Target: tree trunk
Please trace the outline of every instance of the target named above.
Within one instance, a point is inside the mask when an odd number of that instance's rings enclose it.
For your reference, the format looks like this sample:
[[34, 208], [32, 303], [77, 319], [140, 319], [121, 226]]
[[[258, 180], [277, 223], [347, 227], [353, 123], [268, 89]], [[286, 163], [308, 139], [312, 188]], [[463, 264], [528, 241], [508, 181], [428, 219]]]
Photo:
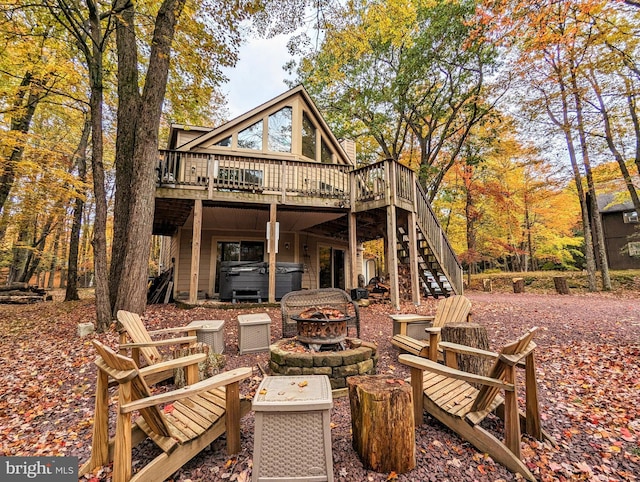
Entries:
[[55, 274], [57, 270], [58, 260], [58, 253], [60, 245], [60, 237], [61, 239], [64, 223], [65, 222], [60, 222], [57, 228], [52, 249], [51, 260], [49, 267], [49, 275], [46, 286], [49, 290], [54, 288], [54, 282]]
[[586, 196], [583, 187], [581, 174], [577, 163], [576, 154], [571, 131], [571, 120], [569, 114], [569, 109], [565, 82], [562, 71], [559, 69], [560, 62], [554, 68], [557, 76], [558, 84], [561, 92], [562, 110], [563, 118], [561, 123], [552, 116], [552, 120], [561, 128], [564, 135], [573, 172], [578, 196], [580, 201], [583, 229], [585, 241], [585, 256], [589, 291], [593, 292], [597, 291], [596, 273], [596, 267], [593, 249], [592, 235]]
[[[68, 265], [65, 301], [70, 301], [79, 300], [78, 287], [78, 260], [80, 237], [80, 232], [82, 224], [82, 218], [84, 206], [84, 192], [80, 191], [76, 197], [75, 202], [69, 245]], [[80, 142], [76, 150], [76, 159], [78, 171], [78, 178], [83, 184], [86, 182], [87, 166], [87, 161], [86, 157], [88, 145], [89, 135], [91, 131], [91, 124], [90, 119], [86, 118]]]
[[[119, 272], [119, 267], [112, 271], [111, 284], [117, 291], [113, 307], [114, 311], [121, 309], [143, 314], [146, 305], [148, 266], [151, 241], [154, 204], [155, 176], [154, 166], [157, 158], [158, 134], [162, 105], [165, 96], [171, 47], [177, 21], [183, 9], [185, 0], [164, 0], [158, 12], [143, 92], [138, 101], [127, 96], [138, 97], [132, 87], [121, 94], [119, 101], [132, 110], [131, 104], [138, 104], [135, 115], [123, 128], [134, 132], [118, 131], [118, 135], [132, 140], [133, 148], [120, 144], [121, 149], [134, 153], [130, 180], [120, 180], [129, 183], [129, 195], [126, 201], [121, 199], [118, 212], [127, 211], [123, 217], [116, 216], [114, 223], [122, 223], [118, 228], [118, 245], [114, 244], [113, 252], [120, 251], [122, 263], [127, 269]], [[116, 33], [119, 53], [118, 74], [120, 79], [131, 81], [135, 76], [132, 70], [138, 70], [137, 57], [123, 54], [127, 51], [135, 51], [135, 39], [124, 19], [133, 17], [133, 5], [130, 12], [125, 11], [117, 18], [118, 26]], [[125, 50], [120, 57], [120, 49]]]
[[[19, 136], [23, 136], [28, 133], [35, 110], [38, 104], [45, 94], [44, 83], [34, 78], [31, 72], [26, 72], [23, 78], [20, 86], [12, 105], [11, 131]], [[25, 143], [22, 139], [18, 139], [17, 143], [12, 149], [7, 161], [0, 172], [0, 211], [2, 211], [15, 180], [15, 169], [17, 164], [22, 158]]]
[[571, 78], [573, 90], [573, 94], [576, 107], [577, 125], [583, 162], [585, 169], [587, 183], [589, 195], [590, 209], [592, 216], [592, 231], [595, 235], [595, 253], [599, 262], [602, 279], [603, 289], [607, 291], [611, 291], [611, 283], [605, 247], [604, 236], [599, 209], [597, 203], [597, 195], [593, 178], [590, 160], [583, 117], [583, 110], [581, 94], [578, 89], [576, 75], [575, 71], [577, 67], [572, 60], [571, 71]]
[[415, 453], [415, 427], [411, 385], [390, 376], [352, 376], [347, 379], [349, 394], [352, 424], [352, 437], [354, 449], [358, 454], [365, 468], [378, 472], [387, 473], [391, 472], [402, 473], [412, 470], [416, 466]]
[[[476, 323], [463, 322], [465, 323], [448, 323], [443, 326], [441, 332], [441, 337], [442, 341], [450, 342], [485, 350], [489, 350], [489, 342], [486, 327]], [[485, 357], [457, 354], [455, 360], [447, 360], [448, 365], [456, 367], [465, 372], [486, 376], [494, 362], [490, 359]]]
[[134, 24], [135, 9], [133, 4], [129, 4], [120, 14], [121, 21], [116, 21], [116, 41], [118, 61], [118, 94], [117, 127], [115, 161], [116, 170], [115, 175], [116, 188], [114, 199], [114, 211], [113, 244], [110, 272], [110, 281], [111, 307], [114, 313], [118, 294], [118, 287], [122, 280], [127, 239], [127, 233], [130, 217], [130, 208], [133, 177], [136, 125], [138, 121], [140, 105], [139, 81], [137, 63], [137, 43], [135, 31], [129, 27]]
[[95, 210], [94, 233], [92, 244], [94, 255], [94, 265], [97, 330], [98, 334], [105, 331], [109, 328], [112, 319], [109, 298], [106, 227], [107, 225], [107, 200], [103, 159], [103, 63], [101, 47], [102, 33], [99, 15], [97, 11], [92, 11], [89, 21], [91, 34], [93, 41], [91, 45], [91, 53], [88, 57], [89, 72], [91, 89], [90, 98], [93, 187], [95, 200]]

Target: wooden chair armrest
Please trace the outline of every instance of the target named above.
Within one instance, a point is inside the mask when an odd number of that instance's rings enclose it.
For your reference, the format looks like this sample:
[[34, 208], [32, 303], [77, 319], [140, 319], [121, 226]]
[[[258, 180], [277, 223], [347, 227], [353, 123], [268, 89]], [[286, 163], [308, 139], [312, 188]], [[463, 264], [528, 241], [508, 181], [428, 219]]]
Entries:
[[389, 315], [389, 316], [394, 322], [399, 323], [419, 323], [432, 322], [436, 316], [432, 315], [416, 315], [416, 319], [394, 319], [393, 315]]
[[425, 327], [425, 332], [430, 333], [437, 334], [441, 332], [441, 327]]
[[164, 346], [178, 344], [185, 344], [189, 343], [197, 342], [197, 336], [189, 336], [185, 337], [173, 338], [148, 342], [130, 343], [125, 343], [120, 345], [121, 348], [135, 348]]
[[139, 372], [141, 376], [145, 377], [152, 374], [186, 366], [202, 362], [206, 359], [206, 354], [202, 353], [198, 354], [195, 354], [161, 362], [141, 368]]
[[455, 369], [415, 355], [403, 355], [398, 356], [401, 363], [411, 367], [443, 375], [448, 377], [498, 388], [508, 391], [515, 391], [514, 385], [506, 383], [501, 380], [474, 374]]
[[199, 393], [238, 382], [244, 379], [249, 378], [252, 374], [252, 368], [248, 367], [242, 367], [224, 372], [183, 388], [141, 399], [121, 406], [120, 413], [129, 413], [136, 410], [182, 399], [190, 397]]
[[469, 355], [482, 356], [494, 359], [498, 358], [500, 354], [493, 352], [484, 350], [464, 345], [448, 342], [440, 342], [439, 346], [445, 351], [451, 351], [456, 353]]
[[[194, 325], [187, 327], [178, 327], [166, 328], [157, 330], [147, 331], [150, 336], [161, 334], [178, 333], [186, 333], [191, 331], [195, 331], [202, 327], [201, 325]], [[202, 326], [206, 324], [204, 321]]]

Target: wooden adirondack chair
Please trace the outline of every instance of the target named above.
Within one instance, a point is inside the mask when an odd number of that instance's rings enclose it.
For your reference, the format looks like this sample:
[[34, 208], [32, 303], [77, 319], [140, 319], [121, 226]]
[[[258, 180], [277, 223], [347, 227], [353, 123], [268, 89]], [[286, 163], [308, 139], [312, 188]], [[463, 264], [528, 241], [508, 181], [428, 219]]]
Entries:
[[[96, 394], [95, 411], [91, 457], [80, 469], [81, 476], [113, 460], [113, 482], [144, 481], [155, 482], [167, 478], [226, 431], [227, 437], [227, 449], [230, 454], [240, 452], [240, 418], [250, 410], [250, 400], [240, 400], [239, 382], [251, 376], [251, 367], [239, 368], [222, 373], [190, 386], [152, 396], [144, 378], [145, 372], [163, 369], [159, 365], [174, 367], [184, 365], [186, 357], [160, 363], [140, 370], [131, 358], [120, 355], [94, 339], [93, 343], [99, 355], [95, 363], [99, 367]], [[163, 452], [132, 476], [132, 447], [149, 437]], [[115, 438], [109, 440], [109, 395], [108, 388], [110, 378], [119, 383]], [[136, 410], [140, 417], [132, 424], [132, 414]]]
[[[413, 355], [399, 355], [400, 362], [411, 367], [411, 381], [413, 392], [416, 427], [423, 422], [423, 409], [480, 450], [489, 454], [494, 460], [531, 481], [537, 480], [522, 461], [520, 453], [521, 429], [536, 439], [554, 441], [541, 427], [537, 388], [535, 375], [534, 350], [536, 346], [532, 339], [537, 328], [533, 328], [515, 341], [504, 346], [499, 354], [445, 342], [441, 344], [448, 359], [456, 359], [447, 355], [458, 353], [492, 357], [495, 361], [488, 376], [475, 375]], [[504, 443], [479, 425], [493, 410], [504, 420], [505, 432]], [[519, 413], [517, 405], [516, 367], [525, 363], [526, 414]], [[471, 386], [469, 382], [482, 385], [479, 390]], [[504, 398], [498, 394], [504, 390]]]
[[[442, 300], [437, 304], [435, 316], [429, 317], [422, 317], [413, 321], [399, 321], [400, 325], [400, 333], [393, 336], [392, 340], [392, 344], [405, 352], [430, 359], [436, 361], [438, 357], [438, 346], [440, 342], [440, 335], [442, 327], [448, 323], [464, 322], [469, 320], [471, 309], [471, 303], [469, 299], [461, 295], [455, 295]], [[428, 332], [428, 340], [417, 339], [407, 335], [406, 323], [421, 323], [425, 325], [425, 339]], [[430, 321], [432, 325], [428, 328], [424, 321]]]
[[[152, 366], [170, 357], [161, 355], [159, 347], [178, 345], [183, 347], [188, 346], [197, 342], [196, 330], [198, 326], [168, 328], [159, 330], [148, 331], [138, 314], [122, 310], [118, 310], [117, 318], [122, 327], [120, 334], [120, 352], [125, 355], [127, 349], [131, 349], [131, 356], [138, 366], [141, 366], [140, 357], [147, 366]], [[147, 379], [147, 383], [152, 384], [171, 378], [174, 374], [173, 369], [162, 372], [156, 372]], [[185, 376], [188, 385], [198, 381], [198, 369], [197, 365], [187, 365]], [[188, 335], [178, 337], [153, 339], [154, 336], [170, 335], [183, 333]], [[202, 354], [200, 361], [205, 361], [206, 355]]]

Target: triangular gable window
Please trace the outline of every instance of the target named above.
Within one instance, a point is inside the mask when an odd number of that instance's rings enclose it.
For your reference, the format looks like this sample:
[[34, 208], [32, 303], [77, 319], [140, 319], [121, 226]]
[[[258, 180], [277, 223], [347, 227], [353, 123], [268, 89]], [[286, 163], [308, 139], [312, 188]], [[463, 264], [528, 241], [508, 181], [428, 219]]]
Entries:
[[306, 113], [303, 113], [302, 126], [302, 155], [311, 159], [316, 160], [316, 129]]
[[233, 137], [229, 136], [214, 144], [217, 146], [225, 147], [229, 147], [231, 146], [232, 138]]
[[276, 152], [291, 152], [292, 140], [292, 107], [285, 107], [268, 116], [268, 150]]
[[239, 148], [244, 148], [248, 149], [261, 150], [262, 148], [262, 142], [263, 124], [262, 120], [261, 120], [244, 129], [237, 134], [238, 138], [237, 142]]

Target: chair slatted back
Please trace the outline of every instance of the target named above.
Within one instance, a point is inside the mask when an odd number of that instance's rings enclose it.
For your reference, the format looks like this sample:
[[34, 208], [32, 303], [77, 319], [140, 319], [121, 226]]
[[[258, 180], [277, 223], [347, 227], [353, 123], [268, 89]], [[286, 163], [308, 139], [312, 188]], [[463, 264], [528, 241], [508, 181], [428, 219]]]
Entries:
[[462, 322], [466, 320], [471, 310], [471, 303], [469, 299], [462, 295], [454, 295], [443, 300], [438, 303], [436, 308], [436, 312], [433, 323], [433, 327], [441, 327], [448, 323]]
[[[138, 314], [122, 310], [117, 311], [117, 318], [133, 343], [149, 343], [153, 341]], [[152, 365], [162, 361], [162, 356], [157, 347], [149, 346], [151, 347], [140, 347], [139, 350], [148, 365]]]
[[[137, 367], [133, 359], [124, 356], [117, 353], [97, 340], [93, 340], [93, 344], [98, 352], [99, 357], [96, 361], [96, 364], [100, 370], [105, 371], [110, 377], [115, 379], [121, 385], [130, 382], [131, 401], [147, 398], [151, 395], [148, 385], [140, 375]], [[140, 413], [150, 428], [157, 434], [166, 437], [170, 437], [171, 435], [169, 427], [163, 415], [158, 406], [151, 406], [151, 407], [140, 409]]]
[[[434, 327], [443, 327], [445, 324], [462, 322], [466, 321], [472, 306], [469, 299], [462, 295], [454, 295], [439, 302], [436, 307], [436, 311], [432, 325]], [[437, 343], [439, 344], [441, 340], [440, 334], [437, 335]]]
[[[508, 369], [511, 369], [511, 364], [507, 362], [504, 356], [510, 356], [523, 354], [529, 351], [534, 336], [538, 328], [534, 327], [529, 330], [523, 335], [516, 340], [503, 346], [496, 361], [487, 376], [494, 379], [505, 380], [505, 375]], [[500, 388], [488, 386], [482, 386], [470, 411], [473, 412], [485, 410], [493, 401], [500, 391]]]

